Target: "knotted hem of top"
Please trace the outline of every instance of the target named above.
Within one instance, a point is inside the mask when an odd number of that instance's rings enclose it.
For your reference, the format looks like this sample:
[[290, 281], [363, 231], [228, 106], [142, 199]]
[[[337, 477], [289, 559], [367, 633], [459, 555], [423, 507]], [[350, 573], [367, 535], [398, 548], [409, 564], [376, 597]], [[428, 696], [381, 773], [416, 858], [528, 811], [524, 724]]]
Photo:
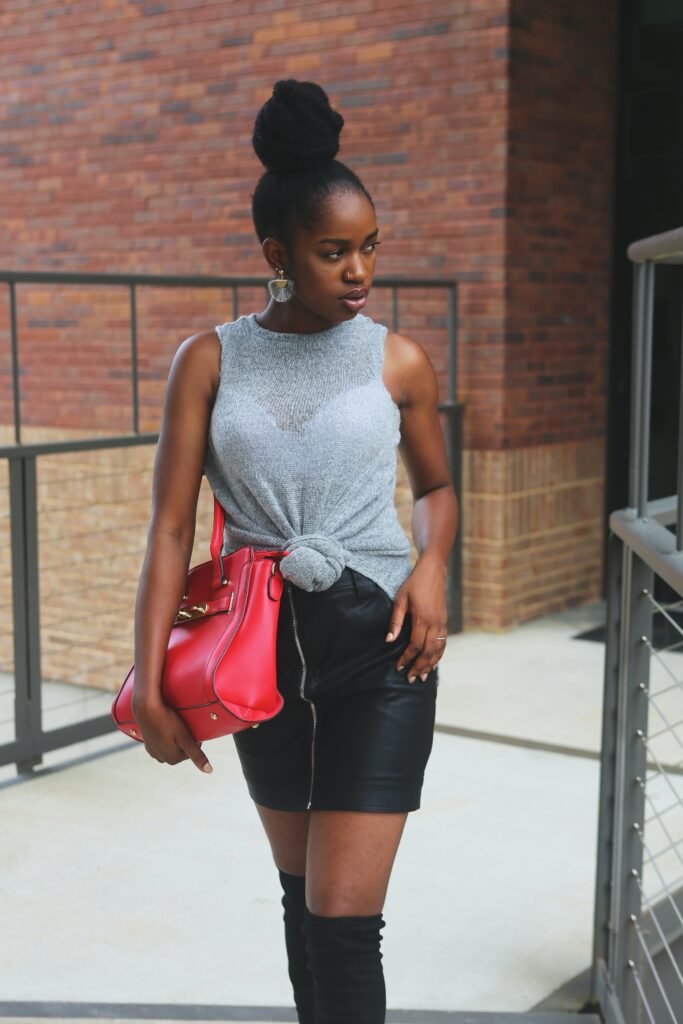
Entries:
[[328, 535], [318, 534], [302, 534], [287, 541], [283, 549], [284, 555], [280, 562], [280, 570], [284, 578], [289, 580], [295, 585], [307, 591], [318, 591], [325, 590], [332, 586], [340, 576], [348, 559], [353, 556], [336, 540]]

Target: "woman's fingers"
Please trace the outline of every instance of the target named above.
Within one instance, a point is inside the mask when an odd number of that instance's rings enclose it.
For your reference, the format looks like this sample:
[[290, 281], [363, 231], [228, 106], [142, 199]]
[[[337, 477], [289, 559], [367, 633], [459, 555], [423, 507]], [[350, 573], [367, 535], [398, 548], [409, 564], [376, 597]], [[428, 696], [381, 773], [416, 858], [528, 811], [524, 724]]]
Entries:
[[190, 759], [199, 770], [208, 773], [212, 772], [212, 766], [201, 748], [201, 743], [196, 742], [183, 718], [174, 710], [162, 703], [153, 708], [138, 712], [138, 722], [142, 730], [147, 752], [159, 762], [174, 765]]
[[413, 683], [418, 676], [425, 682], [429, 673], [436, 665], [442, 656], [445, 649], [445, 642], [436, 640], [436, 636], [445, 636], [447, 632], [447, 625], [440, 626], [436, 625], [428, 626], [415, 619], [413, 623], [410, 640], [401, 654], [396, 665], [398, 671], [403, 670], [408, 666], [408, 682]]
[[195, 742], [188, 730], [187, 735], [183, 741], [183, 748], [186, 754], [199, 770], [208, 773], [212, 773], [213, 769], [206, 755], [201, 749], [201, 745]]
[[385, 642], [391, 641], [398, 637], [403, 627], [404, 620], [407, 610], [407, 602], [403, 599], [397, 598], [393, 605], [389, 625], [389, 630], [385, 638]]

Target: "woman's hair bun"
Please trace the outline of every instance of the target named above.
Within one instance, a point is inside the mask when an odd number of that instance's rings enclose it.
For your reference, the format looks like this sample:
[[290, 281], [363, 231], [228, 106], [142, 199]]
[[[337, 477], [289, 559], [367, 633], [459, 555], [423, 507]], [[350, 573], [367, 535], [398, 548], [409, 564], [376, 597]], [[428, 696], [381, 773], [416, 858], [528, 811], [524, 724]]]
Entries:
[[278, 172], [291, 172], [326, 163], [334, 159], [339, 149], [339, 136], [344, 123], [343, 117], [331, 108], [327, 94], [321, 86], [313, 82], [288, 79], [275, 82], [272, 96], [262, 107], [256, 116], [252, 141], [257, 156], [268, 170]]

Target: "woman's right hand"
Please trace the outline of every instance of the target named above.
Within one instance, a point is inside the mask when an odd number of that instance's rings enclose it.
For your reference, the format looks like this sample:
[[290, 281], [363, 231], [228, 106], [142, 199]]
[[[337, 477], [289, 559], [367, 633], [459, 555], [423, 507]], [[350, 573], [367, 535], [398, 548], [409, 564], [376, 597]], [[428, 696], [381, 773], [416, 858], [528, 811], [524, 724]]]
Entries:
[[162, 702], [151, 704], [141, 703], [133, 698], [133, 713], [143, 734], [145, 748], [150, 755], [161, 763], [176, 764], [188, 759], [192, 761], [200, 771], [210, 773], [213, 769], [200, 744], [196, 742], [182, 717], [173, 709]]

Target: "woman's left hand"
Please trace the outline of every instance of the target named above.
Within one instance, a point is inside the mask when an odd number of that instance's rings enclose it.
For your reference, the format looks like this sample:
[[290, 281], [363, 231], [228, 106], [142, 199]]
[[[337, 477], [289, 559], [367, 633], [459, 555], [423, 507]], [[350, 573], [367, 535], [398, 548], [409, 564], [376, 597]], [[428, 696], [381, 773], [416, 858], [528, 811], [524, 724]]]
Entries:
[[402, 652], [396, 664], [397, 669], [401, 670], [415, 658], [409, 670], [408, 681], [412, 683], [418, 675], [424, 682], [429, 672], [438, 662], [444, 653], [446, 642], [435, 637], [445, 637], [448, 631], [445, 586], [447, 575], [447, 567], [439, 558], [425, 554], [420, 556], [412, 571], [399, 589], [394, 602], [386, 642], [399, 636], [406, 613], [410, 612], [412, 620], [411, 639]]

